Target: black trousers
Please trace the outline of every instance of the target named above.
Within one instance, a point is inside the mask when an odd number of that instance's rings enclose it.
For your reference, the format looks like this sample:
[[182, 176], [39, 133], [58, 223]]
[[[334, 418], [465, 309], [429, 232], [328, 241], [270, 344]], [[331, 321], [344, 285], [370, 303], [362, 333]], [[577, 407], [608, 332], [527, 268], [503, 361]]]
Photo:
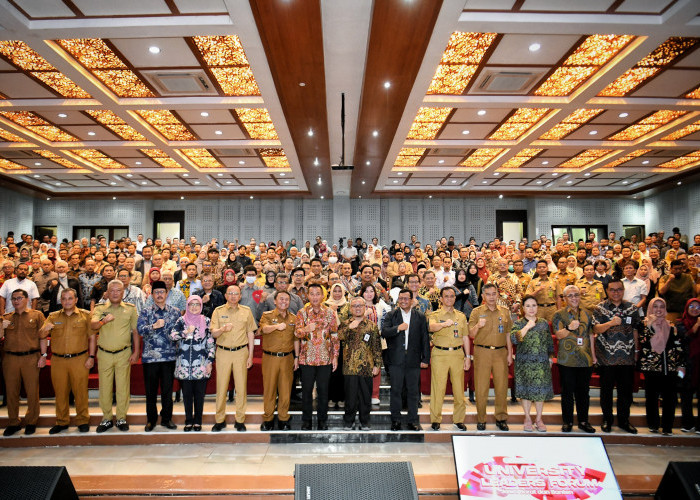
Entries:
[[185, 413], [185, 425], [202, 425], [203, 408], [207, 383], [209, 379], [202, 379], [200, 380], [180, 380], [180, 384], [182, 391]]
[[420, 373], [420, 367], [407, 367], [403, 365], [391, 365], [390, 372], [390, 380], [391, 384], [390, 395], [390, 409], [392, 421], [401, 421], [402, 393], [405, 385], [407, 391], [406, 393], [408, 414], [406, 419], [410, 423], [419, 423], [418, 414], [418, 409]]
[[158, 389], [160, 386], [161, 398], [161, 422], [171, 421], [173, 408], [172, 391], [174, 377], [175, 361], [143, 363], [144, 380], [146, 399], [147, 421], [154, 425], [157, 423], [158, 414], [156, 405], [157, 401]]
[[599, 366], [600, 382], [600, 402], [603, 415], [603, 420], [612, 424], [613, 420], [613, 388], [617, 385], [617, 420], [618, 426], [629, 423], [630, 408], [633, 400], [633, 389], [635, 369], [633, 365], [613, 365], [609, 366]]
[[317, 390], [317, 415], [319, 424], [327, 422], [328, 402], [328, 392], [330, 377], [332, 370], [332, 364], [318, 366], [300, 365], [302, 388], [302, 421], [306, 423], [312, 421], [313, 405], [313, 388], [315, 382]]
[[561, 400], [562, 422], [565, 424], [573, 424], [573, 417], [574, 403], [575, 401], [578, 423], [588, 422], [589, 407], [590, 403], [589, 390], [592, 368], [588, 367], [571, 367], [559, 365], [558, 367], [560, 376], [561, 388]]
[[[681, 398], [682, 428], [689, 429], [693, 427], [700, 431], [700, 392], [698, 386], [694, 384], [694, 380], [695, 376], [694, 371], [700, 368], [700, 360], [697, 358], [690, 358], [686, 370], [686, 374], [679, 386]], [[694, 411], [693, 406], [695, 402], [696, 415], [694, 416]]]
[[[677, 376], [675, 372], [665, 375], [661, 373], [649, 372], [644, 372], [645, 380], [646, 410], [647, 425], [651, 429], [659, 429], [661, 422], [661, 428], [663, 432], [671, 432], [673, 426], [677, 404]], [[659, 417], [659, 397], [662, 397], [662, 415], [661, 420]]]
[[344, 376], [342, 371], [343, 361], [343, 349], [341, 345], [338, 358], [338, 368], [335, 372], [331, 372], [329, 386], [329, 400], [337, 402], [341, 401], [345, 401], [346, 398], [344, 380]]
[[371, 398], [373, 386], [373, 378], [356, 375], [344, 375], [345, 393], [345, 407], [344, 422], [346, 426], [353, 426], [356, 414], [359, 409], [359, 418], [361, 425], [369, 425], [370, 412], [371, 406]]

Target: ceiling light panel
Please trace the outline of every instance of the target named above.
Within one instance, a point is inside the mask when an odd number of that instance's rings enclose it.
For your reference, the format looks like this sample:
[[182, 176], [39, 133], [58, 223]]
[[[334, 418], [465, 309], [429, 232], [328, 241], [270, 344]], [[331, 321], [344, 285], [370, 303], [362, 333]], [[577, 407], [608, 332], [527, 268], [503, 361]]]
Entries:
[[500, 154], [505, 151], [503, 148], [480, 148], [471, 153], [468, 157], [459, 164], [462, 171], [467, 171], [480, 172], [484, 170], [492, 160]]
[[140, 149], [139, 151], [143, 153], [159, 164], [165, 168], [181, 169], [183, 167], [174, 160], [166, 153], [159, 149]]
[[394, 167], [412, 167], [416, 166], [422, 157], [426, 150], [426, 148], [402, 148], [399, 153], [394, 163]]
[[434, 140], [451, 112], [453, 108], [447, 107], [420, 107], [406, 139], [415, 140]]
[[102, 169], [122, 169], [127, 168], [126, 166], [109, 157], [100, 151], [95, 149], [86, 149], [78, 150], [72, 149], [74, 150], [67, 150], [67, 152], [75, 155], [97, 166]]
[[501, 171], [518, 171], [518, 167], [529, 161], [543, 151], [542, 149], [532, 148], [527, 148], [529, 149], [524, 149], [519, 152], [513, 157], [501, 165], [498, 170]]
[[143, 141], [147, 140], [144, 136], [130, 126], [123, 120], [113, 112], [108, 110], [85, 110], [90, 116], [125, 140], [130, 141]]
[[507, 121], [496, 130], [489, 138], [489, 140], [516, 140], [525, 133], [541, 119], [549, 110], [546, 108], [519, 108], [509, 117]]
[[2, 116], [36, 134], [53, 142], [67, 142], [78, 141], [79, 139], [53, 125], [38, 115], [28, 111], [10, 111], [8, 112], [0, 112]]
[[84, 167], [79, 165], [56, 154], [48, 150], [34, 150], [33, 152], [42, 156], [43, 157], [48, 159], [53, 162], [63, 166], [70, 169], [77, 169], [84, 170]]
[[659, 128], [675, 119], [687, 114], [687, 111], [682, 111], [660, 110], [628, 127], [608, 138], [610, 140], [614, 140], [629, 141], [634, 140]]
[[590, 149], [584, 151], [581, 153], [558, 165], [556, 169], [561, 172], [578, 172], [587, 165], [612, 152], [612, 150], [606, 149]]
[[278, 136], [267, 108], [239, 108], [235, 110], [239, 120], [243, 125], [251, 139], [258, 140], [279, 140]]
[[691, 166], [693, 164], [700, 162], [700, 149], [691, 153], [664, 163], [657, 165], [657, 168], [666, 169], [673, 169], [680, 170], [684, 169], [683, 167]]
[[674, 141], [682, 138], [686, 136], [694, 133], [700, 131], [700, 121], [697, 121], [661, 138], [661, 140], [666, 141]]
[[201, 148], [196, 148], [194, 149], [180, 149], [181, 152], [200, 168], [205, 169], [218, 169], [224, 167], [207, 149]]
[[641, 156], [651, 151], [650, 149], [638, 149], [611, 162], [606, 164], [599, 168], [594, 171], [597, 172], [614, 172], [614, 168], [633, 159]]
[[454, 32], [451, 36], [428, 90], [427, 94], [438, 94], [461, 95], [467, 87], [487, 51], [498, 35], [494, 33], [478, 33]]
[[542, 140], [557, 140], [561, 139], [592, 119], [604, 111], [603, 109], [578, 109], [565, 118], [561, 122], [538, 138]]
[[13, 142], [26, 142], [24, 139], [10, 132], [3, 129], [0, 129], [0, 138], [4, 140], [2, 141]]
[[233, 34], [229, 36], [203, 36], [193, 37], [193, 40], [209, 69], [216, 79], [225, 95], [234, 96], [259, 96], [260, 92], [247, 59], [239, 38]]
[[145, 120], [167, 139], [174, 141], [192, 141], [196, 140], [195, 136], [188, 130], [186, 126], [179, 121], [171, 111], [165, 110], [136, 110], [135, 112]]
[[261, 149], [259, 153], [263, 160], [266, 166], [272, 168], [278, 168], [291, 169], [288, 159], [283, 149], [273, 148], [268, 148], [266, 149]]
[[30, 169], [25, 166], [0, 157], [0, 169], [8, 171], [27, 171]]

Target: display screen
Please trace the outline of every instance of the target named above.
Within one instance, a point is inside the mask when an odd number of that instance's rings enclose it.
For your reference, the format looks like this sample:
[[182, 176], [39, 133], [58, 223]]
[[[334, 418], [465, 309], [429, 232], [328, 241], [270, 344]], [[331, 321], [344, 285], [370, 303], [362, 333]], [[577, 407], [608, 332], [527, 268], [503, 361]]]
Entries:
[[491, 497], [495, 498], [540, 500], [591, 499], [599, 500], [622, 499], [621, 494], [601, 437], [554, 437], [458, 436], [452, 436], [460, 500]]

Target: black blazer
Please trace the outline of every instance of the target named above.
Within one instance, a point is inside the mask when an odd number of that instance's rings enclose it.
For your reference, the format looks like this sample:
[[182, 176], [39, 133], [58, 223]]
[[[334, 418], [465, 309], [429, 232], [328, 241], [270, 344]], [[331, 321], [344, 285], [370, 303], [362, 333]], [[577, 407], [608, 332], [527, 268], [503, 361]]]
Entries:
[[[58, 285], [52, 289], [50, 281], [41, 296], [42, 299], [49, 300], [49, 312], [53, 312], [62, 309], [62, 307], [58, 293], [60, 287]], [[77, 307], [84, 308], [83, 299], [80, 284], [78, 280], [74, 278], [68, 278], [68, 287], [76, 290], [78, 296]], [[86, 309], [89, 309], [89, 303]]]
[[[145, 276], [144, 269], [144, 259], [140, 259], [135, 263], [134, 270], [139, 272], [144, 276]], [[151, 263], [151, 267], [153, 267], [152, 265]]]
[[427, 321], [424, 315], [412, 308], [410, 321], [408, 349], [404, 349], [405, 341], [405, 333], [397, 329], [403, 322], [401, 309], [397, 307], [386, 315], [384, 320], [381, 335], [387, 340], [387, 347], [385, 359], [388, 365], [404, 365], [408, 368], [419, 368], [421, 363], [429, 363], [430, 354], [429, 345], [429, 337]]

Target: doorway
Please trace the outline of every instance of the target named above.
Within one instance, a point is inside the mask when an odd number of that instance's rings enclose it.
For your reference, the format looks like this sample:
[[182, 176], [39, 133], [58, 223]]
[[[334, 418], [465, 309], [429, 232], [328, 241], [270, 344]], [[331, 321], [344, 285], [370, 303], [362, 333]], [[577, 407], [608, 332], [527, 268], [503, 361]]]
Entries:
[[517, 243], [523, 239], [528, 237], [527, 224], [527, 210], [496, 210], [496, 235], [501, 237], [503, 242], [507, 242], [513, 240]]
[[154, 211], [154, 227], [153, 229], [154, 239], [158, 238], [163, 239], [168, 238], [175, 238], [184, 239], [185, 211]]

